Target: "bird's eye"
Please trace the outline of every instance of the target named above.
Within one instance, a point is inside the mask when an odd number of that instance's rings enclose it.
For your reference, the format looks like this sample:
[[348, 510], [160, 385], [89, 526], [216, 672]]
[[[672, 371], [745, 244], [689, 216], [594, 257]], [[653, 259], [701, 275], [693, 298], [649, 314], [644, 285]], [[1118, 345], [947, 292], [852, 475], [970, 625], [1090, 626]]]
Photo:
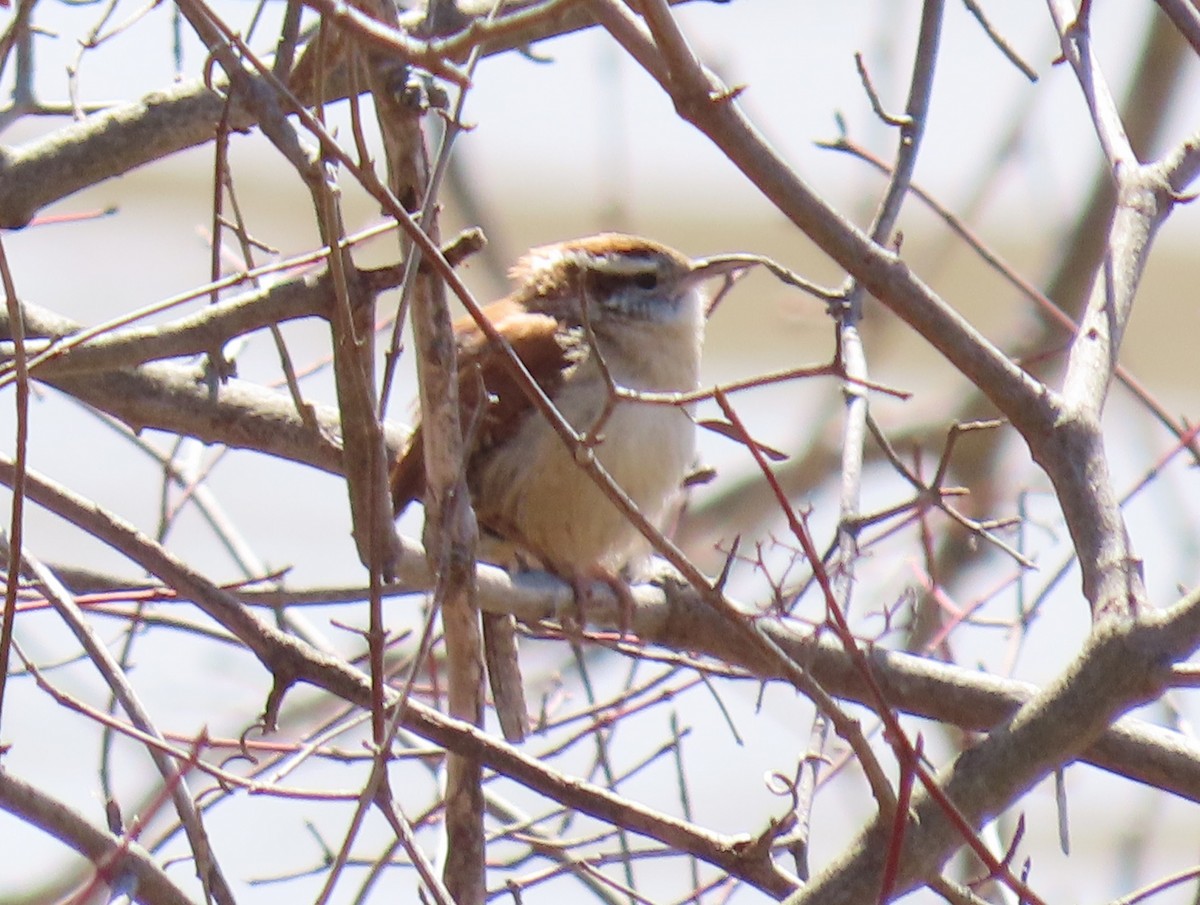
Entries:
[[658, 276], [656, 272], [652, 271], [644, 271], [635, 276], [633, 282], [639, 288], [647, 290], [651, 290], [656, 288], [658, 284]]

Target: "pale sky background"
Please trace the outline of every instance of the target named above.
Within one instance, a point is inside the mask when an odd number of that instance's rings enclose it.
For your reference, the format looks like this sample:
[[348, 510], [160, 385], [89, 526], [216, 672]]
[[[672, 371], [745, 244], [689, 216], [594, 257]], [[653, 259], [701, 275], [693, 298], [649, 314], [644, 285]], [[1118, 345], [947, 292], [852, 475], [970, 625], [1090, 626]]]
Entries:
[[[695, 130], [678, 120], [656, 85], [596, 32], [541, 44], [534, 50], [555, 62], [541, 65], [513, 54], [483, 62], [467, 105], [468, 131], [458, 145], [470, 181], [485, 203], [492, 240], [508, 257], [529, 245], [613, 225], [650, 233], [696, 254], [749, 248], [770, 253], [822, 280], [838, 278]], [[983, 5], [1000, 31], [1041, 76], [1033, 86], [1000, 55], [961, 4], [949, 3], [932, 113], [916, 179], [954, 209], [966, 204], [980, 179], [1000, 170], [975, 226], [1041, 276], [1052, 267], [1056, 238], [1075, 211], [1100, 157], [1073, 72], [1049, 63], [1058, 54], [1045, 5], [1035, 0], [993, 0]], [[863, 223], [882, 184], [860, 164], [813, 146], [835, 134], [834, 113], [843, 113], [853, 136], [887, 158], [894, 139], [872, 114], [854, 68], [853, 53], [861, 50], [886, 106], [902, 109], [919, 9], [917, 2], [738, 0], [729, 4], [691, 3], [677, 13], [701, 57], [730, 83], [746, 86], [740, 101], [812, 186]], [[201, 234], [210, 207], [211, 150], [202, 149], [60, 202], [54, 212], [121, 205], [120, 219], [4, 235], [19, 289], [32, 300], [88, 322], [162, 298], [206, 279], [207, 255]], [[216, 472], [211, 485], [268, 566], [293, 565], [296, 583], [358, 580], [340, 486], [329, 477], [285, 466], [289, 484], [281, 487], [276, 463], [236, 454]], [[762, 716], [752, 687], [729, 702], [747, 745], [735, 747], [707, 701], [688, 712], [702, 757], [691, 763], [701, 784], [728, 792], [703, 804], [697, 819], [730, 831], [756, 826], [779, 805], [764, 789], [763, 774], [791, 762], [807, 730], [808, 708], [785, 689], [770, 689]], [[1029, 800], [1030, 848], [1038, 851], [1039, 889], [1061, 900], [1094, 901], [1113, 894], [1121, 867], [1082, 871], [1091, 834], [1113, 820], [1114, 801], [1132, 823], [1151, 807], [1165, 835], [1158, 850], [1164, 861], [1195, 845], [1196, 814], [1179, 803], [1151, 804], [1143, 792], [1088, 771], [1072, 771], [1076, 861], [1055, 854], [1053, 796], [1045, 789]], [[129, 448], [52, 396], [35, 408], [32, 463], [149, 528], [157, 516], [153, 464], [131, 465]], [[816, 306], [759, 279], [719, 313], [710, 342], [709, 379], [820, 359], [829, 352], [829, 324]], [[139, 667], [145, 675], [204, 669], [208, 681], [145, 689], [152, 710], [181, 727], [231, 714], [214, 732], [237, 733], [260, 709], [267, 677], [209, 647], [140, 647]], [[31, 778], [58, 777], [56, 793], [97, 815], [94, 744], [76, 739], [79, 720], [52, 708], [24, 681], [9, 691], [30, 708], [6, 713], [5, 735], [20, 740], [5, 762]], [[268, 875], [320, 857], [295, 805], [243, 798], [214, 810], [215, 832], [247, 839], [246, 849], [222, 852], [235, 879]], [[161, 6], [127, 35], [85, 56], [79, 79], [85, 100], [128, 98], [171, 84], [170, 6]], [[312, 217], [297, 179], [255, 137], [236, 139], [239, 186], [262, 234], [288, 254], [313, 245]], [[1179, 325], [1170, 341], [1194, 344], [1200, 325], [1193, 292], [1151, 274], [1131, 335], [1130, 357], [1181, 410], [1196, 415], [1195, 377], [1153, 343], [1137, 349], [1138, 321], [1153, 325], [1164, 311]], [[64, 99], [73, 42], [98, 16], [98, 8], [43, 1], [37, 22], [62, 37], [39, 39], [39, 91], [45, 100]], [[829, 404], [833, 386], [809, 384], [764, 393], [745, 415], [762, 440], [785, 445], [812, 428], [809, 412]], [[1118, 97], [1140, 40], [1145, 3], [1095, 3], [1095, 36]], [[1077, 606], [1025, 649], [1023, 676], [1036, 681], [1053, 674], [1087, 629]], [[947, 296], [1001, 336], [1021, 325], [1012, 293], [983, 293], [972, 280], [948, 275]], [[936, 365], [905, 358], [915, 346], [869, 347], [875, 377], [917, 387], [937, 407]], [[816, 840], [815, 864], [837, 851], [866, 808], [861, 794], [834, 788], [816, 815], [833, 832]], [[34, 512], [29, 531], [34, 550], [113, 568], [114, 558]], [[21, 859], [0, 856], [0, 897], [63, 858], [57, 843], [23, 838]], [[199, 566], [233, 578], [227, 558], [196, 518], [184, 518], [169, 541]], [[1195, 568], [1175, 551], [1144, 549], [1155, 590], [1168, 600], [1174, 583], [1196, 580]], [[1163, 235], [1164, 249], [1194, 260], [1200, 217], [1193, 204], [1175, 212]], [[310, 901], [309, 885], [237, 886], [246, 903]], [[1034, 122], [1012, 160], [996, 165], [990, 150], [1026, 106]], [[269, 343], [261, 339], [239, 361], [245, 376], [270, 380], [278, 371]], [[304, 326], [289, 333], [298, 361], [323, 355], [328, 334]], [[1164, 488], [1179, 487], [1175, 527], [1195, 531], [1193, 484], [1168, 476]], [[1200, 123], [1200, 92], [1193, 92], [1166, 132], [1173, 143]], [[1148, 454], [1134, 441], [1114, 453], [1122, 487], [1142, 469]], [[23, 641], [49, 659], [62, 642], [43, 618]], [[705, 438], [704, 455], [720, 467], [734, 467], [730, 446]], [[3, 139], [13, 145], [59, 121], [22, 122]], [[351, 227], [373, 220], [372, 206], [350, 197]], [[0, 438], [11, 448], [12, 405], [0, 398]], [[996, 656], [984, 642], [964, 642], [964, 663]], [[94, 688], [83, 669], [57, 674], [68, 688]], [[316, 517], [328, 533], [299, 537], [287, 526], [311, 524]], [[80, 467], [81, 453], [112, 460], [113, 469]], [[928, 241], [920, 215], [909, 220], [910, 242]], [[227, 1], [216, 7], [241, 22], [249, 5]], [[1063, 538], [1046, 538], [1045, 561], [1057, 564]], [[189, 41], [184, 70], [193, 75], [202, 56]], [[526, 903], [557, 901], [548, 886], [527, 894]], [[63, 770], [62, 752], [80, 752], [80, 771]], [[1112, 417], [1142, 422], [1117, 398]], [[1160, 512], [1131, 514], [1137, 534]], [[654, 792], [649, 779], [626, 790], [634, 797]], [[400, 390], [392, 411], [402, 413], [413, 393]], [[13, 826], [0, 814], [0, 847]], [[332, 399], [328, 387], [317, 383], [313, 398]], [[118, 5], [116, 22], [140, 7]], [[130, 790], [142, 789], [140, 776], [124, 777]], [[1034, 516], [1053, 507], [1033, 497]], [[762, 901], [745, 891], [734, 902]], [[897, 594], [911, 574], [896, 575]]]

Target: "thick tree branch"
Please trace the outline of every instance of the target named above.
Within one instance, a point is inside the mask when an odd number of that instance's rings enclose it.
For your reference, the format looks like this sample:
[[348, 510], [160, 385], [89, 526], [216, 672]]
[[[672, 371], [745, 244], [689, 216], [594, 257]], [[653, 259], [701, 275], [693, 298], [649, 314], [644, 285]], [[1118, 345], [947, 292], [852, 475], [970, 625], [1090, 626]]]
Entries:
[[[132, 560], [189, 600], [238, 639], [272, 674], [275, 683], [264, 717], [268, 727], [274, 726], [284, 694], [296, 682], [310, 683], [362, 708], [371, 708], [372, 686], [369, 677], [339, 659], [323, 653], [266, 623], [241, 603], [126, 522], [31, 471], [29, 479], [28, 499], [74, 524]], [[402, 704], [401, 722], [404, 727], [456, 753], [471, 758], [572, 808], [657, 840], [670, 848], [693, 854], [774, 895], [781, 896], [795, 888], [795, 881], [775, 867], [766, 853], [747, 845], [749, 837], [726, 837], [664, 815], [587, 782], [561, 775], [537, 759], [493, 739], [477, 728], [409, 699]], [[12, 461], [0, 458], [0, 483], [11, 484], [14, 470]], [[389, 692], [389, 707], [397, 704], [398, 694]]]
[[882, 248], [819, 197], [771, 147], [738, 106], [729, 90], [706, 70], [677, 67], [669, 75], [641, 23], [623, 5], [612, 0], [588, 0], [598, 20], [630, 54], [656, 78], [671, 97], [680, 115], [706, 135], [786, 217], [976, 384], [1023, 433], [1050, 429], [1057, 415], [1053, 399], [1044, 386], [1027, 374], [915, 275], [899, 255]]
[[[1169, 664], [1191, 655], [1200, 644], [1200, 593], [1194, 593], [1166, 612], [1151, 614], [1135, 622], [1110, 621], [1099, 625], [1070, 669], [1021, 709], [1011, 721], [992, 730], [988, 736], [960, 756], [937, 776], [937, 785], [974, 827], [999, 814], [1010, 802], [1060, 766], [1073, 760], [1126, 710], [1162, 694], [1170, 678]], [[876, 897], [891, 826], [876, 822], [802, 891], [787, 900], [788, 905], [827, 905], [871, 901]], [[931, 877], [964, 841], [957, 827], [949, 820], [941, 804], [923, 788], [914, 797], [895, 889], [900, 894]]]
[[[727, 664], [754, 680], [786, 679], [774, 660], [727, 631], [725, 617], [712, 609], [695, 589], [666, 573], [653, 583], [632, 587], [634, 606], [631, 611], [603, 582], [588, 588], [588, 626], [601, 633], [631, 632], [639, 641], [619, 647], [626, 653], [635, 656], [644, 644]], [[891, 705], [898, 711], [971, 731], [987, 731], [1009, 719], [1040, 691], [1035, 685], [873, 645], [866, 649], [872, 673]], [[1077, 760], [1200, 804], [1200, 744], [1185, 734], [1132, 718], [1117, 720]], [[511, 576], [495, 566], [476, 566], [477, 597], [481, 609], [495, 614], [512, 615], [529, 624], [556, 622], [575, 609], [575, 588], [543, 572]], [[869, 705], [872, 690], [839, 641], [810, 629], [776, 621], [762, 627], [776, 645], [837, 698]], [[278, 607], [319, 603], [348, 603], [362, 600], [370, 593], [365, 586], [237, 592], [238, 599], [253, 606]], [[400, 583], [383, 589], [384, 596], [394, 597], [432, 590], [434, 580], [420, 545], [404, 540]], [[81, 573], [81, 587], [110, 591], [138, 584]]]
[[193, 900], [171, 881], [156, 859], [139, 844], [96, 827], [71, 807], [6, 771], [0, 768], [0, 808], [22, 821], [39, 828], [86, 857], [95, 865], [107, 865], [108, 876], [102, 879], [114, 880], [122, 874], [131, 875], [137, 887], [136, 900], [163, 905], [193, 905]]
[[[43, 208], [78, 191], [214, 139], [218, 126], [226, 117], [230, 129], [246, 132], [257, 123], [255, 115], [242, 97], [226, 98], [227, 85], [193, 80], [92, 116], [16, 148], [0, 148], [0, 227], [17, 228], [27, 225]], [[546, 4], [529, 0], [504, 5], [516, 19], [515, 26], [488, 35], [475, 31], [433, 49], [432, 59], [465, 52], [473, 40], [484, 40], [485, 54], [495, 54], [592, 25], [579, 4], [558, 4], [551, 15], [528, 15], [526, 11]], [[344, 69], [329, 73], [324, 82], [326, 102], [347, 96], [349, 86]], [[482, 18], [495, 4], [487, 0], [461, 4], [465, 15]], [[400, 21], [409, 28], [419, 22], [424, 10], [417, 10]], [[268, 81], [264, 76], [249, 75], [249, 80], [264, 89]], [[301, 101], [312, 102], [313, 97], [301, 90]]]

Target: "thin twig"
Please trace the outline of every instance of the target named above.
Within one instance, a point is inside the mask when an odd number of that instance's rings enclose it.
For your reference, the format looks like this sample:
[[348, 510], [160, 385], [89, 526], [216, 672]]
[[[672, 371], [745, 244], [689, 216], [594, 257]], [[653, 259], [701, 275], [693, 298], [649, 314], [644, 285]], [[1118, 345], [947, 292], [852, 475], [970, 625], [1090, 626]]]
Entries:
[[[0, 282], [5, 294], [9, 328], [14, 343], [15, 403], [15, 469], [9, 527], [9, 541], [15, 549], [22, 549], [24, 525], [25, 481], [28, 448], [29, 385], [24, 319], [3, 243], [0, 240]], [[21, 570], [10, 565], [5, 582], [4, 608], [0, 625], [0, 725], [2, 723], [16, 613], [16, 602]]]

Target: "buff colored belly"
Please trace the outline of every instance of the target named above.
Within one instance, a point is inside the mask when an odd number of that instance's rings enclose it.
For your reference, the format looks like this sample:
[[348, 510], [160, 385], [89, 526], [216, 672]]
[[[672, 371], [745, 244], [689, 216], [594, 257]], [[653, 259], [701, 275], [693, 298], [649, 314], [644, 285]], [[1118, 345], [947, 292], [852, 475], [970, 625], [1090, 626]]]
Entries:
[[[522, 427], [518, 442], [505, 444], [477, 473], [480, 492], [476, 496], [492, 504], [478, 513], [482, 524], [538, 557], [551, 570], [568, 575], [596, 569], [616, 571], [643, 545], [640, 535], [626, 517], [578, 465], [569, 449], [540, 415], [533, 413]], [[595, 448], [596, 458], [650, 521], [658, 523], [692, 461], [694, 453], [694, 426], [681, 409], [624, 402], [617, 405], [603, 429], [604, 441]], [[574, 406], [569, 388], [559, 402], [563, 411], [586, 411], [586, 417], [575, 417], [576, 429], [587, 429], [598, 414], [585, 406]], [[595, 386], [581, 392], [595, 399]]]

